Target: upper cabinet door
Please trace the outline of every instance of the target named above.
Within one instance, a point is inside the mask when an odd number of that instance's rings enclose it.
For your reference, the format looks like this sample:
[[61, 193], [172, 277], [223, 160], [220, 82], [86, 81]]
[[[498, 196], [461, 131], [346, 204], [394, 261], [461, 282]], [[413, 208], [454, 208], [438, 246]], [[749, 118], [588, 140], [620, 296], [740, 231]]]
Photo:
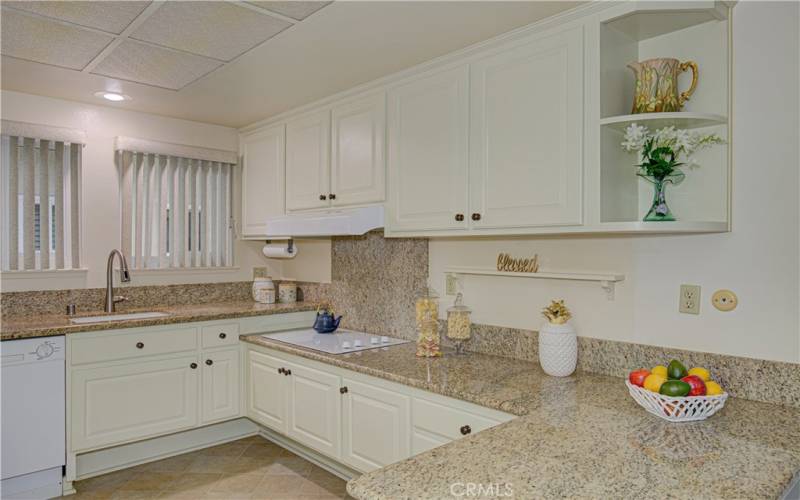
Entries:
[[286, 134], [286, 211], [322, 208], [329, 206], [328, 196], [330, 192], [330, 114], [329, 109], [298, 118], [287, 123]]
[[387, 207], [387, 229], [391, 231], [409, 231], [455, 229], [467, 229], [467, 223], [469, 104], [469, 73], [467, 65], [458, 68], [434, 74], [391, 89], [388, 96], [388, 155], [389, 193]]
[[241, 138], [243, 163], [242, 174], [242, 234], [244, 238], [262, 238], [266, 232], [266, 217], [284, 215], [284, 178], [285, 128], [283, 124]]
[[385, 171], [384, 148], [385, 122], [385, 94], [382, 92], [333, 107], [332, 115], [331, 204], [335, 206], [356, 205], [384, 202], [385, 197]]
[[476, 228], [523, 227], [580, 224], [582, 217], [583, 55], [583, 27], [576, 27], [551, 35], [540, 36], [475, 62], [471, 67], [470, 224]]

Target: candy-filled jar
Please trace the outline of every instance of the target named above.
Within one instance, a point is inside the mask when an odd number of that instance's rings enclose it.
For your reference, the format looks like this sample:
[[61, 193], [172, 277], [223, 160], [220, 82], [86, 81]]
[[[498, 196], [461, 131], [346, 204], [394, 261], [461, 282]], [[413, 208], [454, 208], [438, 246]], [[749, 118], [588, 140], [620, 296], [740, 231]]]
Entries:
[[416, 320], [418, 333], [417, 348], [416, 355], [419, 357], [436, 357], [441, 356], [440, 337], [438, 318], [438, 296], [434, 290], [430, 288], [426, 288], [424, 294], [417, 299], [415, 304]]
[[471, 309], [463, 304], [463, 295], [458, 293], [453, 306], [447, 309], [447, 337], [455, 343], [456, 354], [465, 354], [464, 347], [465, 343], [471, 338]]

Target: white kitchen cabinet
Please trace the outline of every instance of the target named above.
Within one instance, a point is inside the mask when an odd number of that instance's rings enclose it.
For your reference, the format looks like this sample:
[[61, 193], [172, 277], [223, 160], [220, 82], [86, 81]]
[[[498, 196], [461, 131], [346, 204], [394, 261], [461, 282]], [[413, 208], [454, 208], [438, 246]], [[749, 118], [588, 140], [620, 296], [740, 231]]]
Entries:
[[289, 389], [283, 370], [286, 363], [282, 360], [251, 349], [247, 351], [247, 416], [258, 423], [282, 433], [286, 434], [288, 430], [288, 420]]
[[391, 89], [388, 94], [388, 161], [389, 191], [387, 207], [387, 231], [406, 231], [460, 229], [467, 229], [468, 161], [469, 108], [469, 73], [467, 64], [453, 69], [428, 75]]
[[579, 225], [582, 219], [583, 97], [583, 27], [579, 26], [544, 35], [537, 35], [471, 63], [470, 150], [470, 223], [472, 228], [489, 228]]
[[177, 431], [194, 427], [198, 422], [197, 412], [199, 372], [196, 355], [150, 361], [138, 360], [119, 365], [105, 366], [89, 366], [75, 369], [71, 371], [69, 399], [71, 430], [71, 450], [76, 451], [92, 449]]
[[284, 180], [285, 164], [285, 126], [281, 124], [241, 138], [242, 168], [242, 238], [262, 238], [266, 233], [266, 218], [283, 215], [285, 211], [285, 184]]
[[410, 456], [409, 436], [410, 422], [410, 396], [347, 378], [342, 379], [344, 391], [342, 401], [343, 406], [342, 419], [343, 428], [342, 461], [358, 470], [367, 472], [387, 465]]
[[467, 403], [453, 404], [444, 401], [440, 398], [431, 398], [423, 396], [414, 397], [413, 407], [412, 454], [418, 454], [451, 441], [494, 426], [509, 419], [504, 414], [483, 409], [474, 412]]
[[331, 153], [331, 186], [330, 197], [332, 206], [362, 205], [383, 202], [385, 198], [385, 163], [384, 146], [386, 129], [385, 118], [385, 94], [381, 92], [333, 106], [331, 113], [332, 130]]
[[285, 363], [289, 390], [288, 435], [299, 442], [331, 457], [339, 458], [341, 450], [341, 409], [340, 376], [297, 363]]
[[240, 403], [240, 353], [238, 347], [203, 352], [201, 370], [202, 368], [201, 399], [201, 423], [204, 424], [236, 417], [239, 413]]
[[286, 125], [286, 210], [293, 211], [329, 207], [330, 181], [330, 111], [326, 109], [288, 121]]

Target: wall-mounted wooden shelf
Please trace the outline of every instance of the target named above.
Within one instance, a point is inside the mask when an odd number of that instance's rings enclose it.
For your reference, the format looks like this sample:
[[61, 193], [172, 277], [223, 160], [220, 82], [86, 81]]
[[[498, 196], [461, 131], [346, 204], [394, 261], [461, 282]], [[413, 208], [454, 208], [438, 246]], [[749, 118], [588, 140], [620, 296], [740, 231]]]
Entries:
[[691, 129], [719, 125], [727, 125], [727, 117], [715, 114], [691, 112], [671, 112], [667, 113], [648, 113], [613, 116], [601, 119], [599, 124], [623, 132], [630, 124], [635, 123], [647, 126], [650, 130], [654, 130], [669, 126], [674, 126], [680, 129]]
[[609, 300], [614, 300], [615, 283], [625, 280], [624, 274], [608, 273], [582, 273], [564, 272], [542, 271], [534, 273], [498, 271], [494, 269], [488, 268], [456, 267], [449, 267], [445, 269], [445, 274], [464, 275], [496, 276], [520, 278], [564, 280], [598, 282], [605, 291]]

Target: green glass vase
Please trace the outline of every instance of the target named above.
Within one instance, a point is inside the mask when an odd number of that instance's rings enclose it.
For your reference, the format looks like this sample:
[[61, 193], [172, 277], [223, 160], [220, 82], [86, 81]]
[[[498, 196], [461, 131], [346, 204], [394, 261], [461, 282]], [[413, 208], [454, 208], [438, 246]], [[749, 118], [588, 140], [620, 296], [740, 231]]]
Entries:
[[654, 194], [652, 203], [649, 210], [642, 221], [674, 221], [676, 220], [669, 207], [666, 200], [666, 188], [667, 184], [676, 184], [683, 179], [683, 175], [678, 174], [659, 178], [645, 175], [640, 176], [653, 184], [654, 188]]

